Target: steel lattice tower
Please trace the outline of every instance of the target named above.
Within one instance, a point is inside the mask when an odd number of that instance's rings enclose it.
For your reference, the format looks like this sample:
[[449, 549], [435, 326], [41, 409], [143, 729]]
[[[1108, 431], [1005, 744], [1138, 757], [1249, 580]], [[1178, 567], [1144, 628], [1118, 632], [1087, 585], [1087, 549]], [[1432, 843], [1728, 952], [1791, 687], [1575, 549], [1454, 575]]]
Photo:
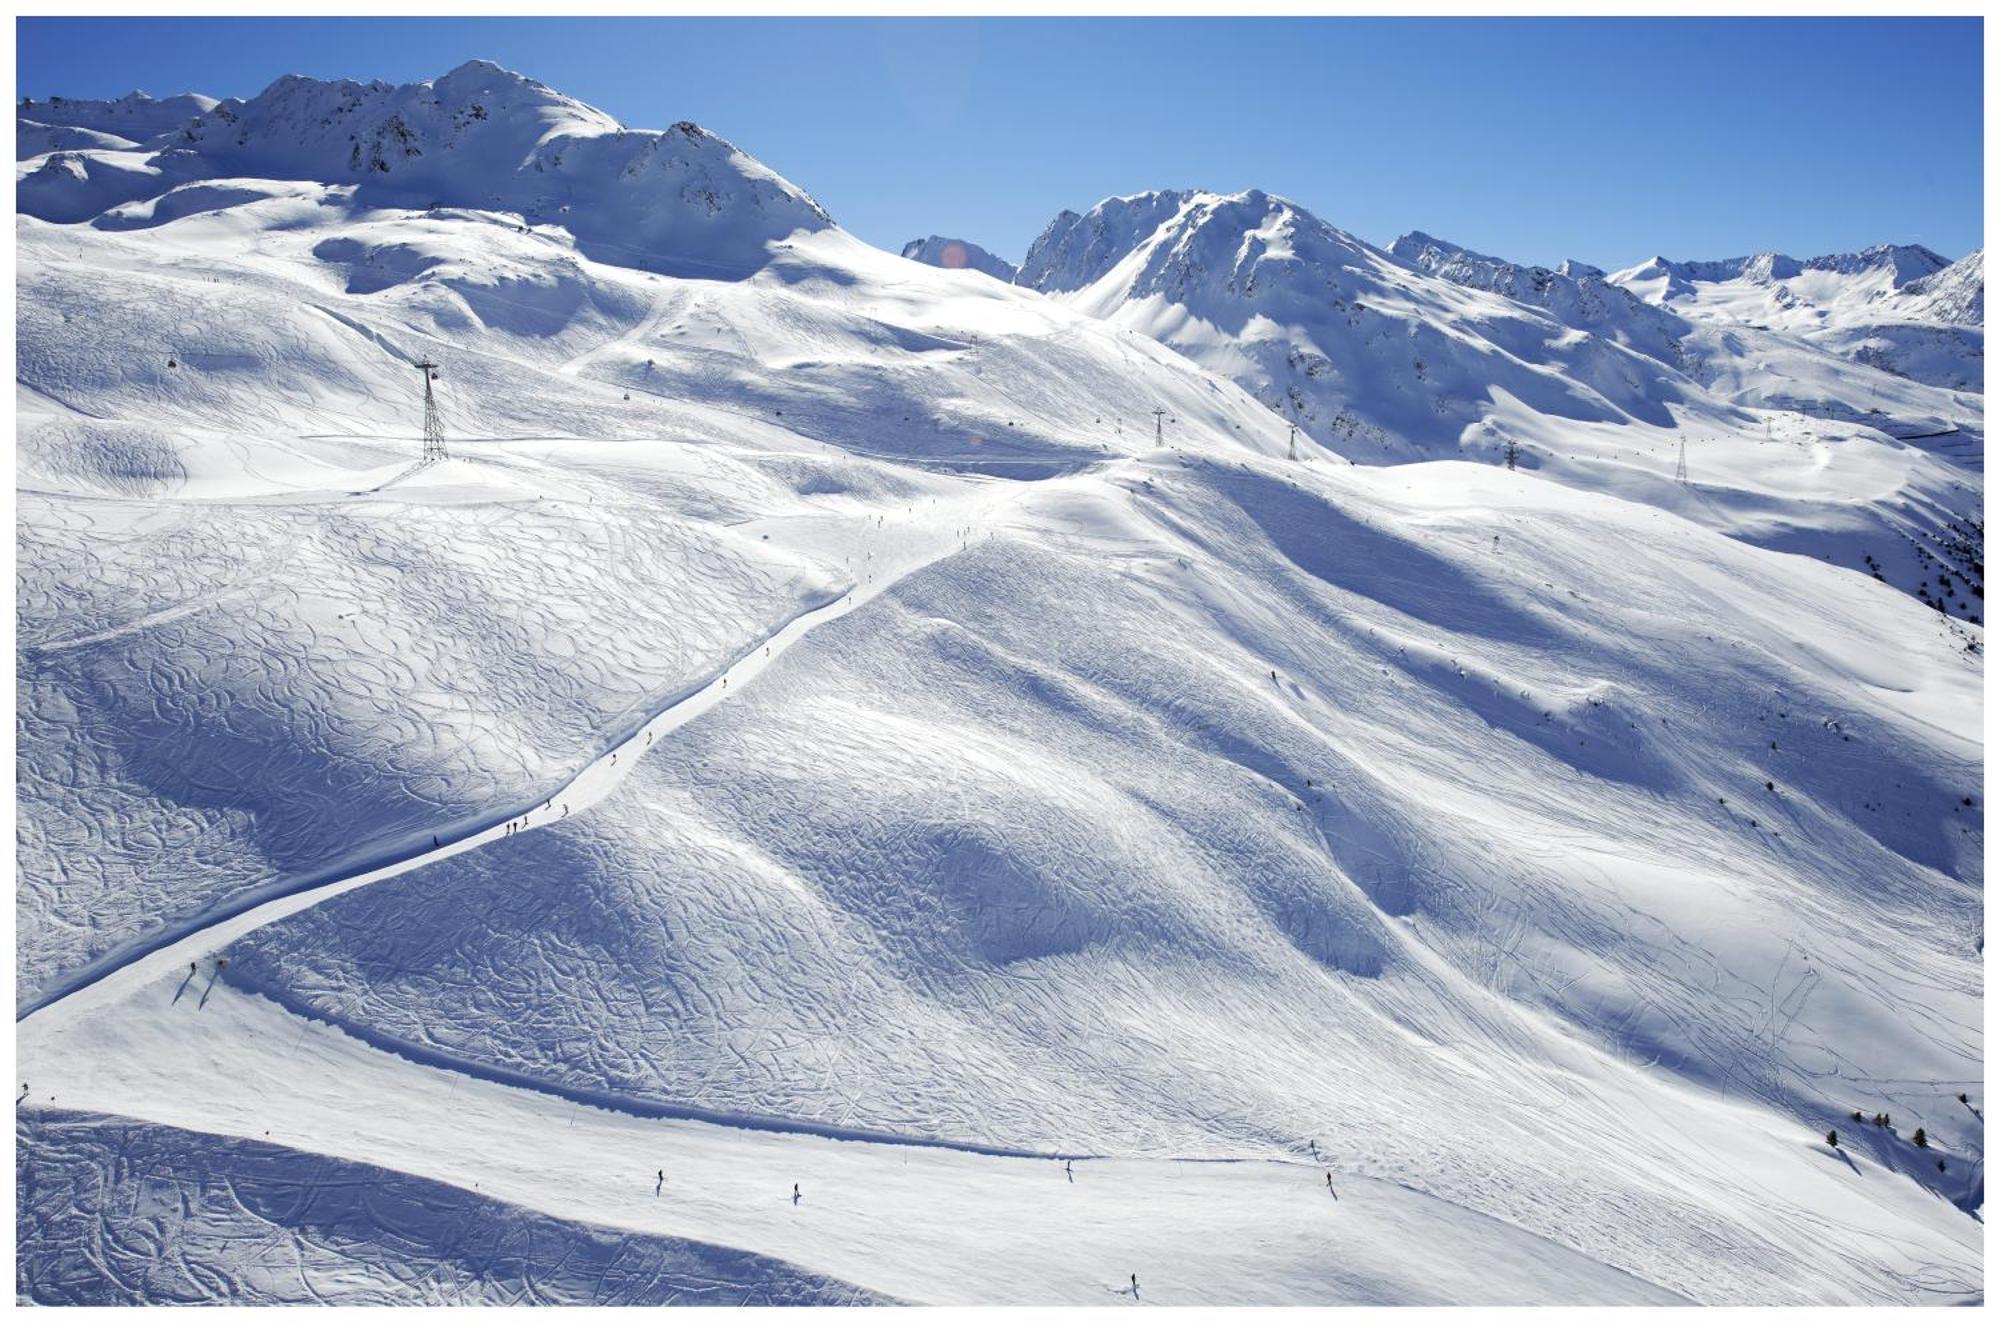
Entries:
[[1162, 409], [1156, 409], [1153, 413], [1156, 419], [1156, 446], [1163, 445], [1163, 421], [1166, 411]]
[[427, 360], [414, 365], [424, 373], [424, 432], [422, 458], [423, 462], [434, 462], [447, 458], [443, 429], [432, 386], [438, 365]]

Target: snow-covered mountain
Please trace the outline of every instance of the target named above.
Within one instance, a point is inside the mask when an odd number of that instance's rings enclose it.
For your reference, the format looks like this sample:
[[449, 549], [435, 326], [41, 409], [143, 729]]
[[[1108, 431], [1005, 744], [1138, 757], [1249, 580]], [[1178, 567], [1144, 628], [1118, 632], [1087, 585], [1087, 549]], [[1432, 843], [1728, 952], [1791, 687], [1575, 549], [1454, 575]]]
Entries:
[[17, 109], [17, 131], [35, 127], [45, 129], [67, 128], [117, 140], [121, 144], [135, 146], [184, 127], [194, 118], [208, 114], [219, 104], [215, 98], [189, 93], [161, 99], [136, 90], [114, 101], [55, 97], [39, 102], [24, 97]]
[[[702, 130], [635, 131], [528, 79], [478, 63], [410, 87], [288, 80], [133, 146], [59, 146], [20, 162], [17, 237], [17, 1291], [26, 1300], [1095, 1303], [1940, 1303], [1982, 1294], [1982, 466], [1947, 443], [1745, 400], [1768, 369], [1757, 340], [1722, 386], [1728, 327], [1634, 304], [1580, 265], [1542, 277], [1430, 241], [1431, 271], [1263, 194], [1148, 193], [1059, 218], [1008, 286], [871, 249], [758, 163]], [[1978, 419], [1978, 402], [1844, 363], [1886, 407]], [[1684, 319], [1688, 371], [1620, 337]], [[440, 401], [448, 458], [421, 458], [424, 394]]]
[[398, 86], [285, 77], [251, 100], [218, 102], [145, 151], [57, 150], [17, 182], [17, 208], [26, 214], [53, 221], [88, 220], [120, 206], [150, 217], [146, 204], [169, 206], [181, 189], [212, 198], [212, 181], [244, 178], [305, 181], [350, 188], [354, 205], [411, 208], [449, 206], [508, 211], [528, 226], [558, 224], [581, 250], [622, 266], [739, 272], [762, 261], [765, 244], [796, 232], [824, 229], [829, 218], [803, 191], [698, 126], [684, 122], [664, 131], [628, 131], [602, 112], [489, 62], [472, 61], [431, 82]]
[[1602, 270], [1566, 261], [1560, 270], [1524, 266], [1471, 251], [1420, 232], [1410, 232], [1393, 241], [1388, 251], [1413, 267], [1456, 284], [1500, 294], [1515, 301], [1539, 306], [1565, 325], [1602, 335], [1674, 368], [1685, 366], [1680, 342], [1690, 329], [1683, 320], [1640, 300], [1621, 287], [1609, 283]]
[[947, 269], [968, 269], [982, 272], [1005, 283], [1013, 283], [1017, 268], [970, 241], [933, 235], [926, 238], [912, 240], [905, 244], [901, 254], [904, 258]]
[[1541, 312], [1425, 274], [1284, 200], [1255, 190], [1236, 195], [1168, 191], [1107, 200], [1082, 217], [1064, 212], [1032, 246], [1018, 279], [1104, 319], [1151, 334], [1206, 367], [1231, 377], [1319, 439], [1364, 462], [1393, 462], [1457, 451], [1469, 431], [1478, 431], [1503, 393], [1537, 412], [1576, 422], [1668, 421], [1667, 401], [1695, 397], [1691, 383], [1663, 377], [1658, 365], [1602, 337], [1573, 334]]
[[[1671, 261], [1659, 256], [1607, 278], [1648, 302], [1677, 312], [1693, 321], [1729, 327], [1733, 333], [1781, 337], [1766, 343], [1820, 349], [1868, 367], [1950, 391], [1983, 393], [1983, 253], [1975, 253], [1955, 263], [1917, 245], [1879, 245], [1854, 253], [1832, 254], [1801, 261], [1776, 252], [1716, 261]], [[1734, 357], [1756, 356], [1733, 348]]]
[[[1084, 215], [1065, 211], [1033, 245], [1018, 280], [1092, 315], [1151, 336], [1247, 390], [1319, 443], [1354, 463], [1400, 463], [1442, 456], [1513, 462], [1570, 485], [1655, 504], [1735, 537], [1871, 568], [1895, 556], [1886, 577], [1928, 597], [1936, 574], [1976, 573], [1949, 550], [1980, 517], [1977, 486], [1965, 469], [1983, 450], [1982, 401], [1858, 365], [1794, 336], [1661, 310], [1578, 266], [1573, 274], [1517, 266], [1415, 233], [1382, 251], [1273, 195], [1177, 191], [1108, 199]], [[1824, 482], [1826, 459], [1837, 451], [1875, 476]], [[1978, 600], [1954, 590], [1946, 609], [1978, 616]], [[1929, 438], [1916, 447], [1877, 444], [1892, 436]], [[1687, 447], [1688, 483], [1676, 479]]]
[[1900, 306], [1906, 315], [1916, 318], [1983, 327], [1983, 252], [1977, 250], [1947, 267], [1900, 286]]

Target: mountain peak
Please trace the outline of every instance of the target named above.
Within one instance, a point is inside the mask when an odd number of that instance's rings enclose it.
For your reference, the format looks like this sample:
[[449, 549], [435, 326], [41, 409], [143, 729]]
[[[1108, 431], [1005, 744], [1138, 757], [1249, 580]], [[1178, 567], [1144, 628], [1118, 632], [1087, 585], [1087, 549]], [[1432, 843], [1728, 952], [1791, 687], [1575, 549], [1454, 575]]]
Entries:
[[1084, 214], [1065, 209], [1033, 243], [1019, 270], [1016, 282], [1048, 293], [1079, 289], [1096, 281], [1177, 213], [1194, 194], [1189, 190], [1160, 190], [1103, 199]]
[[1850, 274], [1869, 269], [1884, 269], [1891, 273], [1893, 284], [1898, 288], [1950, 266], [1949, 260], [1920, 244], [1875, 244], [1853, 253], [1836, 253], [1813, 258], [1801, 264], [1802, 268]]
[[486, 77], [496, 75], [535, 86], [543, 86], [536, 81], [491, 60], [476, 57], [466, 60], [436, 81], [443, 82], [466, 77]]
[[1979, 249], [1935, 272], [1915, 279], [1902, 286], [1900, 292], [1913, 300], [1913, 311], [1920, 315], [1946, 322], [1970, 325], [1983, 325], [1983, 249]]
[[1167, 279], [1180, 286], [1201, 271], [1235, 271], [1224, 279], [1247, 278], [1249, 265], [1298, 259], [1305, 253], [1312, 261], [1372, 262], [1380, 253], [1356, 238], [1325, 223], [1297, 203], [1256, 187], [1229, 193], [1190, 189], [1163, 190], [1106, 198], [1082, 215], [1063, 211], [1031, 247], [1016, 281], [1044, 292], [1068, 292], [1094, 284], [1134, 253], [1145, 250], [1148, 258], [1134, 277], [1133, 293]]
[[967, 269], [981, 272], [1005, 283], [1013, 283], [1016, 272], [1014, 265], [967, 240], [932, 235], [925, 238], [911, 240], [902, 247], [901, 254], [904, 258], [947, 269]]

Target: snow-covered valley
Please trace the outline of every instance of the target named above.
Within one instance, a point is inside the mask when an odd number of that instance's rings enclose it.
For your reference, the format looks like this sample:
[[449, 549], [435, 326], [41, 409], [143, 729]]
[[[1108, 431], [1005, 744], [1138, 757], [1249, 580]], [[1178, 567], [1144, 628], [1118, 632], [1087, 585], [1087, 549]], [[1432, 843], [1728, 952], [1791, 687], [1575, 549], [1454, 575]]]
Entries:
[[[935, 235], [898, 257], [853, 239], [804, 191], [701, 127], [641, 132], [522, 76], [479, 62], [409, 87], [282, 80], [258, 98], [22, 107], [17, 164], [17, 1294], [35, 1302], [1016, 1303], [1961, 1303], [1983, 1297], [1983, 271], [1914, 258], [1736, 268], [1525, 269], [1419, 234], [1378, 249], [1269, 194], [1148, 193], [1059, 217], [1019, 267]], [[441, 403], [449, 458], [420, 460], [425, 390]]]

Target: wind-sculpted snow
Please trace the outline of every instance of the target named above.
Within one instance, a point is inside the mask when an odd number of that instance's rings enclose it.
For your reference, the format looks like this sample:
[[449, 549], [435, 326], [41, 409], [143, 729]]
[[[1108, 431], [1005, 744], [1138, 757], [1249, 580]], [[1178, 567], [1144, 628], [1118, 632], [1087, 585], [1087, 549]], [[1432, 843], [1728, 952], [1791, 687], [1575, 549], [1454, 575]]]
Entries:
[[17, 1122], [17, 1283], [22, 1301], [43, 1305], [842, 1305], [894, 1303], [870, 1292], [742, 1250], [561, 1221], [447, 1184], [274, 1145], [68, 1112], [36, 1112]]

